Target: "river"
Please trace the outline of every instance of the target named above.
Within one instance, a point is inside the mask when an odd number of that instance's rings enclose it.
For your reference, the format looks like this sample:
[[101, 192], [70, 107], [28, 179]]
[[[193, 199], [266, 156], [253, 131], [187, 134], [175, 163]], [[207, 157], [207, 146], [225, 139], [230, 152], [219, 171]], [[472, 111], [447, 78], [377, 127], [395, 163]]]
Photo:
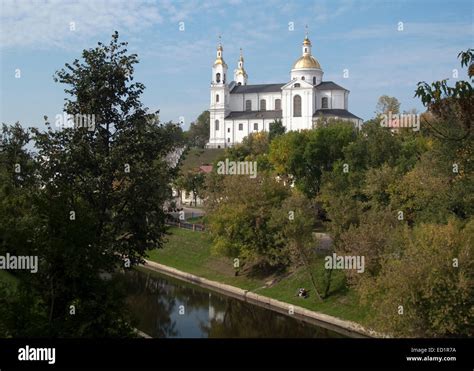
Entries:
[[339, 333], [273, 311], [268, 309], [204, 289], [200, 287], [153, 272], [138, 270], [130, 270], [123, 274], [122, 278], [127, 291], [127, 305], [138, 322], [135, 327], [154, 338], [322, 338], [345, 337]]

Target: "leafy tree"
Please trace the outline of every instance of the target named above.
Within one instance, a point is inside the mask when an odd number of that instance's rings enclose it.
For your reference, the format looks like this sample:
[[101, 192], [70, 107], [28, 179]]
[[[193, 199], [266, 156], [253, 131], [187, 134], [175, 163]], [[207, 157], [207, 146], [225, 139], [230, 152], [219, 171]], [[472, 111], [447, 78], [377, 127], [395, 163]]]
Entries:
[[227, 148], [225, 154], [222, 156], [225, 158], [236, 161], [255, 160], [258, 156], [267, 154], [269, 149], [269, 137], [268, 133], [264, 132], [255, 132], [257, 133], [252, 133], [243, 139], [242, 143], [236, 145], [232, 147]]
[[[415, 95], [420, 98], [425, 107], [436, 116], [442, 120], [435, 125], [431, 124], [429, 120], [422, 122], [427, 125], [435, 136], [443, 140], [459, 142], [467, 139], [472, 141], [472, 118], [474, 115], [474, 103], [473, 86], [467, 81], [460, 80], [456, 82], [454, 88], [447, 85], [447, 78], [443, 80], [434, 82], [430, 85], [425, 82], [419, 82]], [[458, 53], [458, 57], [461, 61], [461, 67], [469, 66], [468, 71], [468, 75], [471, 81], [474, 82], [474, 49], [468, 49], [467, 51]]]
[[375, 280], [366, 280], [359, 290], [364, 301], [371, 304], [377, 314], [372, 319], [374, 325], [386, 332], [399, 336], [410, 337], [433, 337], [472, 336], [474, 332], [474, 284], [474, 268], [472, 258], [474, 251], [474, 222], [470, 221], [467, 225], [452, 220], [446, 225], [422, 224], [411, 230], [407, 228], [401, 236], [403, 249], [398, 256], [390, 255], [383, 260], [380, 273]]
[[276, 232], [269, 223], [273, 208], [279, 208], [282, 202], [288, 196], [288, 190], [284, 185], [276, 181], [274, 177], [263, 174], [259, 174], [256, 178], [251, 178], [241, 175], [224, 175], [221, 187], [215, 197], [216, 203], [206, 204], [208, 227], [214, 242], [214, 251], [222, 255], [234, 258], [240, 258], [241, 266], [247, 262], [253, 262], [263, 266], [269, 266], [276, 267], [287, 264], [288, 260], [284, 245], [279, 244], [275, 239]]
[[189, 171], [184, 174], [180, 178], [179, 184], [181, 188], [188, 192], [193, 192], [194, 202], [195, 206], [197, 206], [197, 197], [203, 197], [203, 193], [205, 182], [205, 174], [199, 171]]
[[[113, 273], [127, 258], [131, 266], [142, 261], [147, 249], [162, 247], [165, 230], [165, 216], [162, 206], [171, 194], [170, 184], [177, 171], [166, 160], [167, 155], [181, 145], [179, 129], [173, 125], [160, 125], [154, 114], [150, 114], [139, 100], [145, 86], [133, 81], [134, 67], [138, 61], [136, 54], [127, 54], [126, 43], [119, 41], [115, 32], [109, 45], [99, 43], [96, 48], [82, 51], [83, 63], [77, 59], [56, 73], [55, 80], [67, 85], [64, 111], [75, 118], [87, 116], [93, 125], [72, 127], [54, 131], [48, 121], [46, 133], [36, 129], [31, 130], [36, 152], [34, 156], [34, 171], [20, 177], [38, 180], [35, 185], [27, 189], [31, 211], [25, 208], [23, 222], [19, 225], [24, 231], [24, 251], [40, 257], [39, 273], [22, 275], [17, 299], [9, 302], [11, 312], [19, 315], [15, 322], [10, 321], [10, 336], [56, 336], [63, 337], [130, 336], [132, 323], [124, 306], [124, 293], [116, 284], [100, 279], [100, 273]], [[6, 234], [1, 247], [3, 251], [15, 251], [16, 238]], [[1, 154], [14, 152], [21, 138], [19, 131], [15, 140], [10, 140]], [[2, 174], [12, 173], [14, 159], [11, 155], [3, 166]], [[1, 218], [13, 218], [12, 209], [2, 207]], [[13, 327], [20, 322], [28, 324], [28, 327]], [[70, 315], [71, 304], [75, 307], [76, 315]], [[31, 305], [32, 310], [25, 310], [25, 305]]]
[[379, 99], [376, 106], [376, 113], [379, 115], [386, 114], [387, 116], [390, 111], [393, 114], [398, 114], [400, 109], [400, 103], [397, 98], [388, 96], [386, 95], [382, 95], [384, 96], [379, 97]]
[[210, 127], [210, 115], [208, 110], [201, 112], [196, 121], [191, 123], [189, 129], [186, 133], [186, 137], [188, 145], [192, 147], [204, 148], [207, 143], [209, 139]]
[[269, 140], [270, 142], [275, 138], [279, 136], [284, 134], [286, 130], [285, 126], [283, 124], [281, 119], [276, 119], [276, 120], [270, 123], [269, 130]]
[[[322, 301], [322, 296], [319, 291], [313, 271], [313, 267], [316, 259], [316, 242], [313, 237], [313, 232], [316, 220], [316, 210], [314, 205], [303, 195], [298, 192], [293, 192], [282, 204], [280, 208], [275, 208], [272, 212], [270, 223], [272, 227], [277, 233], [277, 238], [280, 244], [287, 247], [289, 252], [291, 261], [297, 266], [303, 266], [310, 278], [317, 299]], [[330, 284], [330, 276], [323, 295], [327, 296]]]
[[318, 192], [321, 185], [321, 180], [322, 172], [331, 170], [335, 162], [343, 157], [342, 149], [355, 139], [356, 134], [352, 124], [345, 122], [334, 122], [331, 124], [317, 129], [300, 132], [294, 132], [283, 135], [275, 139], [271, 144], [269, 158], [277, 173], [288, 179], [293, 179], [297, 188], [304, 192], [309, 197], [314, 197]]
[[343, 149], [345, 162], [349, 165], [349, 171], [354, 170], [361, 170], [373, 167], [378, 167], [385, 163], [393, 166], [399, 158], [401, 147], [400, 137], [392, 135], [389, 129], [382, 127], [378, 122], [374, 121], [364, 125], [356, 140], [349, 144]]
[[403, 227], [396, 217], [396, 213], [388, 208], [377, 210], [372, 209], [361, 214], [358, 224], [352, 224], [342, 233], [336, 247], [336, 252], [340, 255], [363, 256], [365, 262], [364, 273], [359, 273], [352, 271], [347, 271], [347, 274], [352, 284], [356, 284], [362, 279], [371, 279], [380, 273], [382, 261], [388, 256], [393, 256], [393, 254], [398, 252], [397, 245], [398, 230]]

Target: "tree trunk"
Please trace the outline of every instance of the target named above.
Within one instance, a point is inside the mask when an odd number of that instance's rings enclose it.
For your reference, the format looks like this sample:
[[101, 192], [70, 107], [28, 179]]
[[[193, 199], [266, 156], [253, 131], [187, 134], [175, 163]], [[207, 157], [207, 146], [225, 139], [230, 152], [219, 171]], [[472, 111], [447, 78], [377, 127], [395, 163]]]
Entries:
[[311, 271], [311, 267], [309, 263], [309, 260], [304, 250], [304, 247], [298, 246], [298, 250], [299, 250], [304, 264], [307, 270], [311, 280], [312, 285], [315, 291], [317, 297], [320, 301], [324, 301], [323, 300], [316, 286], [316, 283], [313, 275]]
[[324, 298], [327, 298], [328, 296], [331, 284], [331, 278], [333, 269], [330, 269], [328, 273], [327, 271], [327, 280], [324, 294]]

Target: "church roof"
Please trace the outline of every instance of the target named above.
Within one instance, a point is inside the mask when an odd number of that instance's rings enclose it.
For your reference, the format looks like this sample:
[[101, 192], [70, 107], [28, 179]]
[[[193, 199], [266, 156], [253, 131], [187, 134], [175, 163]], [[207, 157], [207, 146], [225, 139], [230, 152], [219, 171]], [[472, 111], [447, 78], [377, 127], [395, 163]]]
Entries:
[[321, 69], [320, 63], [312, 56], [310, 55], [305, 55], [298, 58], [298, 60], [293, 64], [293, 69], [312, 68]]
[[348, 111], [344, 109], [318, 109], [313, 115], [313, 117], [316, 117], [320, 115], [324, 116], [333, 117], [347, 118], [356, 119], [361, 119]]
[[331, 81], [325, 81], [323, 82], [322, 82], [316, 86], [316, 89], [327, 90], [348, 90]]
[[245, 85], [238, 85], [233, 88], [230, 93], [231, 94], [244, 94], [255, 93], [276, 92], [280, 92], [282, 87], [286, 84], [285, 83], [282, 83], [278, 84], [267, 84]]
[[228, 114], [225, 118], [230, 120], [245, 119], [282, 119], [282, 110], [268, 110], [266, 111], [233, 111]]

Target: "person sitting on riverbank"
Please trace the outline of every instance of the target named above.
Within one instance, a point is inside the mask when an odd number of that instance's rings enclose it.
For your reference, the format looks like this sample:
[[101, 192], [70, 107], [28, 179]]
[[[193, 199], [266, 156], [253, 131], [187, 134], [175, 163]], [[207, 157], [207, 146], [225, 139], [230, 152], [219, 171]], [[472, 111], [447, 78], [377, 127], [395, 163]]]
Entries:
[[308, 296], [308, 291], [304, 288], [300, 288], [298, 292], [298, 297], [307, 298]]

